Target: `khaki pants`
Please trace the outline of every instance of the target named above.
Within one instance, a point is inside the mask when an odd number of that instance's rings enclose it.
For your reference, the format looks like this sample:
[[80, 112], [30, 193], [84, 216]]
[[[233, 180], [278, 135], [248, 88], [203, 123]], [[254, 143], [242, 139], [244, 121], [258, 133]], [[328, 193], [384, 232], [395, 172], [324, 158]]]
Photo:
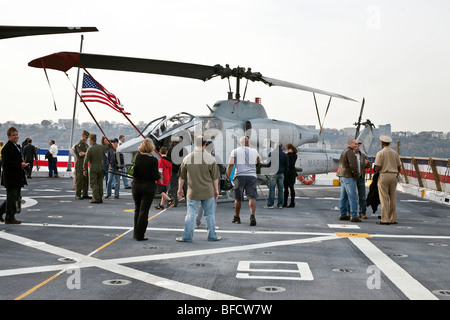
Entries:
[[396, 195], [397, 177], [397, 173], [380, 173], [380, 177], [378, 182], [378, 186], [380, 201], [382, 207], [381, 218], [381, 222], [392, 223], [397, 222], [396, 203]]

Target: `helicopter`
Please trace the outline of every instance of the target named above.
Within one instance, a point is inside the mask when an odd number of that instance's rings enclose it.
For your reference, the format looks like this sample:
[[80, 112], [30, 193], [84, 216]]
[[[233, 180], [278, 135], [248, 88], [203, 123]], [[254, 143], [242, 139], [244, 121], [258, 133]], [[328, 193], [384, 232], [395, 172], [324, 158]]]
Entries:
[[[28, 65], [32, 67], [58, 70], [66, 72], [73, 67], [80, 67], [93, 78], [88, 72], [87, 68], [137, 72], [182, 77], [207, 81], [217, 77], [228, 80], [229, 90], [227, 99], [218, 101], [211, 107], [207, 105], [210, 112], [206, 115], [194, 115], [188, 112], [181, 112], [171, 116], [163, 116], [153, 120], [141, 131], [135, 127], [140, 135], [125, 142], [115, 150], [115, 158], [118, 165], [122, 167], [130, 166], [142, 140], [149, 137], [155, 146], [154, 156], [159, 158], [159, 148], [163, 146], [170, 148], [172, 144], [177, 143], [172, 152], [172, 162], [179, 164], [187, 153], [192, 152], [194, 137], [201, 135], [212, 143], [211, 150], [215, 156], [219, 165], [226, 165], [231, 151], [238, 146], [239, 139], [244, 135], [248, 137], [252, 147], [256, 148], [266, 163], [273, 162], [267, 156], [273, 148], [290, 143], [299, 147], [305, 144], [318, 142], [321, 130], [307, 128], [294, 123], [269, 118], [260, 98], [256, 98], [254, 102], [241, 99], [240, 89], [240, 80], [247, 80], [245, 91], [249, 82], [259, 81], [271, 87], [277, 86], [312, 92], [315, 100], [315, 93], [330, 96], [328, 108], [332, 97], [357, 102], [353, 99], [339, 94], [264, 76], [258, 72], [253, 72], [250, 68], [222, 66], [218, 64], [210, 66], [179, 62], [71, 52], [60, 52], [32, 60]], [[330, 172], [336, 170], [342, 150], [300, 149], [295, 167], [300, 176]], [[276, 163], [268, 168], [263, 167], [258, 174], [258, 182], [266, 183], [266, 176], [278, 168]], [[230, 78], [236, 78], [236, 89], [234, 97], [231, 89]], [[371, 129], [366, 124], [365, 129]]]

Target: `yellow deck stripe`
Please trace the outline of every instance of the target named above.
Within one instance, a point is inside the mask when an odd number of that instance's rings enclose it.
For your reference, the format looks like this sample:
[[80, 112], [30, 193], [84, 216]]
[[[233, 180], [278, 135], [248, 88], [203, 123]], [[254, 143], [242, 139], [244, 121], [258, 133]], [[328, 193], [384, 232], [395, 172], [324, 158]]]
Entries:
[[367, 233], [343, 233], [337, 232], [336, 235], [340, 237], [352, 237], [369, 238], [373, 238]]
[[[66, 270], [62, 270], [56, 274], [39, 284], [24, 293], [13, 300], [20, 300], [32, 293], [38, 289], [51, 281], [56, 278]], [[115, 238], [107, 243], [101, 246], [97, 249], [93, 251], [91, 255], [98, 252], [122, 237], [123, 236], [132, 230], [133, 230], [133, 228], [129, 230], [128, 230]], [[159, 212], [148, 219], [148, 221], [149, 221], [162, 213], [168, 209], [166, 209]]]

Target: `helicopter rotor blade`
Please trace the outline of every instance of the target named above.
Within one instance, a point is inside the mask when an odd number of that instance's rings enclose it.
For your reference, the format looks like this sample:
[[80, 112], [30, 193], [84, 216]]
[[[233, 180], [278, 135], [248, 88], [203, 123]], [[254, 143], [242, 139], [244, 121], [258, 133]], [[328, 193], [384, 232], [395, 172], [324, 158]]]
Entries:
[[311, 92], [325, 95], [329, 96], [343, 99], [357, 102], [357, 100], [338, 94], [318, 89], [298, 84], [281, 80], [276, 79], [263, 76], [262, 75], [263, 82], [264, 82], [270, 86], [278, 86], [296, 89]]
[[0, 26], [0, 39], [4, 39], [17, 37], [39, 35], [57, 34], [66, 33], [72, 33], [89, 32], [98, 31], [97, 27], [47, 27], [41, 26], [43, 27], [35, 26]]
[[192, 78], [206, 81], [206, 80], [214, 75], [214, 67], [203, 65], [168, 61], [147, 59], [122, 57], [116, 56], [109, 56], [89, 54], [80, 54], [80, 61], [83, 66], [87, 68], [106, 69], [113, 70], [137, 72], [181, 77]]
[[50, 55], [35, 59], [27, 64], [32, 67], [54, 69], [66, 72], [73, 67], [77, 67], [101, 69], [157, 74], [197, 79], [206, 81], [218, 76], [223, 79], [233, 77], [237, 78], [237, 88], [239, 88], [239, 80], [243, 78], [253, 81], [260, 81], [270, 86], [278, 86], [296, 89], [316, 93], [347, 100], [357, 101], [351, 98], [338, 94], [302, 85], [276, 79], [263, 76], [258, 72], [252, 72], [250, 68], [246, 69], [240, 67], [232, 69], [227, 65], [223, 67], [219, 64], [212, 66], [178, 62], [117, 56], [104, 55], [69, 52], [58, 52]]
[[147, 73], [192, 78], [206, 81], [215, 75], [215, 67], [186, 63], [158, 60], [146, 59], [127, 57], [105, 55], [91, 54], [72, 52], [60, 52], [32, 60], [28, 65], [32, 67], [54, 69], [66, 72], [73, 67], [79, 67], [134, 72]]

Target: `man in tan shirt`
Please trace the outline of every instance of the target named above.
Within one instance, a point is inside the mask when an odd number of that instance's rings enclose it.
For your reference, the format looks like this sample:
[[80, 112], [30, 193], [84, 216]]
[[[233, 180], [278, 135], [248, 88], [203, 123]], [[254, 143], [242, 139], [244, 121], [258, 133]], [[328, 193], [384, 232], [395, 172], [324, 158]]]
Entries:
[[209, 241], [217, 241], [222, 239], [216, 235], [215, 228], [215, 214], [214, 210], [215, 204], [215, 199], [217, 199], [219, 193], [218, 188], [218, 179], [220, 175], [219, 169], [216, 160], [209, 152], [205, 151], [206, 142], [201, 135], [195, 139], [195, 150], [190, 154], [184, 158], [182, 163], [178, 172], [179, 179], [178, 198], [183, 197], [183, 185], [187, 179], [187, 193], [186, 197], [187, 207], [187, 214], [185, 218], [185, 226], [183, 235], [175, 239], [179, 242], [192, 242], [195, 225], [195, 220], [200, 204], [203, 208], [206, 226], [207, 226], [207, 237]]
[[380, 173], [378, 184], [379, 195], [382, 208], [381, 219], [377, 224], [397, 224], [396, 201], [396, 191], [397, 181], [401, 167], [401, 161], [398, 153], [389, 147], [393, 139], [386, 135], [381, 135], [380, 137], [382, 150], [377, 153], [374, 165], [375, 165], [375, 170]]

